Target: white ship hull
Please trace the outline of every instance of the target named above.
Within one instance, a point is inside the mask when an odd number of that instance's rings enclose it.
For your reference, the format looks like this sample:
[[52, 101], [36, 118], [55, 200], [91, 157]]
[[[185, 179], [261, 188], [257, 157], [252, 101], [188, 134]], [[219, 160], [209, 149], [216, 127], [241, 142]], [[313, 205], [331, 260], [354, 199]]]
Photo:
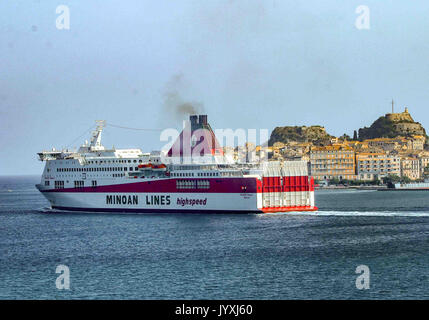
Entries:
[[[203, 212], [212, 213], [225, 213], [229, 212], [242, 213], [256, 213], [282, 211], [313, 211], [317, 209], [312, 204], [310, 199], [315, 195], [308, 192], [289, 192], [286, 197], [281, 193], [274, 193], [267, 195], [260, 193], [173, 193], [166, 194], [158, 193], [108, 193], [98, 192], [94, 193], [88, 192], [43, 192], [44, 196], [48, 199], [53, 209], [76, 211], [113, 212], [156, 213], [163, 212], [167, 213], [180, 212], [190, 212], [199, 213]], [[270, 207], [264, 207], [263, 202], [264, 198], [271, 198], [276, 200], [277, 204]]]

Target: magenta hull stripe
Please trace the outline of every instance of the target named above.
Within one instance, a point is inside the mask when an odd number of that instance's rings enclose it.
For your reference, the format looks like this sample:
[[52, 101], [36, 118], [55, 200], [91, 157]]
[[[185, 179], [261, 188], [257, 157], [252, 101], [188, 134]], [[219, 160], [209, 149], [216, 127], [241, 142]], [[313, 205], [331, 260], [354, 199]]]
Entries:
[[[117, 193], [193, 193], [191, 192], [200, 193], [257, 193], [256, 178], [227, 178], [195, 179], [183, 177], [183, 178], [176, 179], [154, 180], [150, 181], [129, 183], [92, 187], [55, 189], [45, 190], [40, 190], [43, 192], [86, 192]], [[176, 189], [176, 180], [210, 180], [210, 189]]]

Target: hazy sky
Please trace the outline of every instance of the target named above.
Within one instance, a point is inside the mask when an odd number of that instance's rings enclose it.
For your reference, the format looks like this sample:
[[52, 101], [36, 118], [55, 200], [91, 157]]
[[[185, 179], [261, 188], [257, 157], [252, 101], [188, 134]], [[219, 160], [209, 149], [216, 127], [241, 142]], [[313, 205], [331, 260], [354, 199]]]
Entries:
[[[390, 111], [390, 100], [394, 98], [400, 110], [406, 105], [415, 119], [429, 127], [429, 1], [404, 1], [396, 0], [356, 1], [352, 0], [320, 1], [249, 0], [195, 1], [93, 1], [33, 1], [1, 0], [0, 8], [0, 174], [41, 174], [43, 164], [37, 160], [36, 153], [44, 149], [79, 146], [89, 135], [77, 139], [99, 118], [118, 125], [140, 128], [180, 127], [165, 107], [166, 92], [173, 87], [184, 102], [195, 102], [202, 106], [213, 128], [266, 128], [271, 131], [275, 126], [321, 124], [333, 135], [353, 134], [353, 130], [372, 123], [378, 116]], [[105, 146], [140, 147], [146, 152], [162, 146], [157, 132], [133, 131], [107, 127], [104, 136]], [[55, 8], [62, 3], [70, 8], [70, 30], [57, 30]], [[370, 30], [360, 30], [355, 27], [356, 8], [363, 4], [370, 8]]]

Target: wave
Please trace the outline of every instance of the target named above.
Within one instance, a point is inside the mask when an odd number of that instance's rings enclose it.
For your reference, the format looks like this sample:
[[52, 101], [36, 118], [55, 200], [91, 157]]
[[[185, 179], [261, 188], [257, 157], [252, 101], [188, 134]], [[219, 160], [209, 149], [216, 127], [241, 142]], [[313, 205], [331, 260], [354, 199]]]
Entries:
[[[362, 216], [369, 217], [367, 216], [382, 217], [429, 217], [429, 212], [403, 211], [396, 211], [398, 212], [390, 211], [316, 211], [314, 212], [283, 212], [265, 213], [257, 214], [262, 216], [279, 215], [312, 216], [352, 216], [350, 217]], [[80, 212], [63, 210], [53, 209], [49, 207], [43, 207], [36, 211], [39, 213], [60, 213], [64, 214], [71, 213], [76, 214], [95, 213], [90, 211], [87, 212], [81, 211]]]
[[429, 212], [402, 211], [395, 212], [393, 211], [318, 211], [314, 212], [298, 212], [276, 213], [267, 213], [267, 215], [289, 215], [322, 216], [370, 216], [393, 217], [429, 217]]

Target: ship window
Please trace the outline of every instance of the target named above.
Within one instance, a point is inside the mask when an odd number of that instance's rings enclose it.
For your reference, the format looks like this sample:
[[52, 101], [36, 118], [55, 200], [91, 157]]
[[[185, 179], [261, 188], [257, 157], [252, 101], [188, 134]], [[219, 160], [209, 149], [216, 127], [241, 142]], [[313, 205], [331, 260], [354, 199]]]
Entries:
[[208, 180], [197, 180], [197, 188], [200, 189], [209, 189], [210, 187], [210, 181]]
[[50, 185], [50, 181], [46, 180], [45, 182], [45, 186], [49, 186]]
[[196, 181], [192, 180], [176, 180], [176, 188], [179, 189], [192, 189], [196, 188]]
[[84, 186], [84, 181], [74, 181], [74, 187], [77, 188], [83, 188]]
[[96, 187], [97, 185], [97, 181], [93, 180], [92, 183], [92, 187]]
[[55, 189], [63, 189], [64, 187], [64, 181], [55, 181], [54, 183]]

